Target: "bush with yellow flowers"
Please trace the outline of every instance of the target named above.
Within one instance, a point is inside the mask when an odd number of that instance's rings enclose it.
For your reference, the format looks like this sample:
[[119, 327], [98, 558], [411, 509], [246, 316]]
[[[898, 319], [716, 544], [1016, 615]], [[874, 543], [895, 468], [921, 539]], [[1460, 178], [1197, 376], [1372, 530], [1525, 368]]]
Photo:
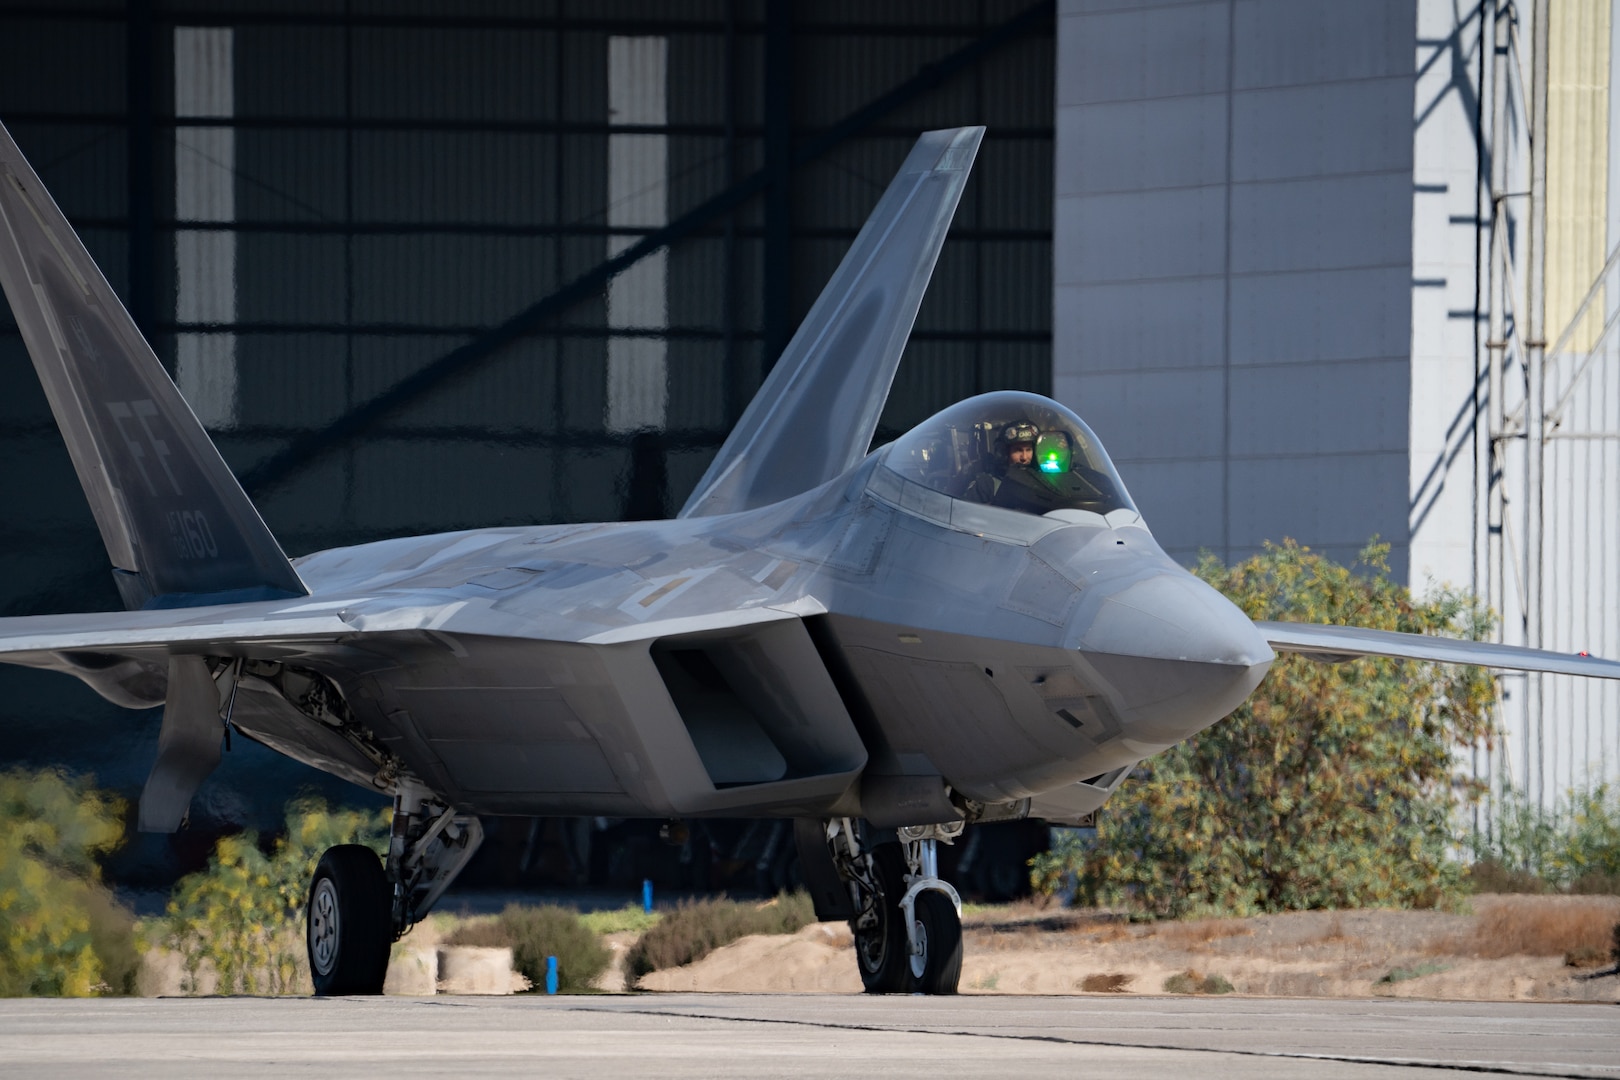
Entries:
[[0, 774], [0, 996], [128, 994], [134, 991], [138, 964], [133, 919], [101, 882], [98, 858], [116, 849], [124, 840], [123, 802], [94, 788], [92, 780], [54, 771], [11, 770]]
[[[1072, 888], [1077, 902], [1117, 906], [1157, 916], [1371, 906], [1424, 906], [1445, 901], [1458, 893], [1461, 868], [1446, 854], [1455, 841], [1454, 810], [1480, 794], [1480, 786], [1457, 769], [1457, 751], [1490, 739], [1493, 686], [1483, 669], [1371, 658], [1333, 665], [1281, 653], [1255, 694], [1230, 717], [1185, 742], [1141, 762], [1099, 815], [1094, 838], [1070, 833], [1051, 851], [1032, 860], [1034, 886], [1047, 894]], [[1467, 598], [1449, 592], [1420, 601], [1387, 574], [1387, 545], [1368, 545], [1355, 567], [1343, 567], [1290, 541], [1228, 568], [1207, 555], [1195, 571], [1256, 620], [1327, 623], [1463, 637], [1484, 635], [1489, 618]]]
[[247, 832], [220, 839], [206, 869], [183, 878], [175, 887], [159, 932], [159, 943], [181, 955], [186, 976], [183, 988], [195, 993], [211, 983], [215, 993], [289, 994], [310, 992], [301, 924], [308, 886], [322, 852], [334, 845], [361, 842], [382, 853], [386, 848], [390, 810], [331, 809], [320, 799], [300, 799], [288, 805], [285, 831], [264, 850], [256, 833]]

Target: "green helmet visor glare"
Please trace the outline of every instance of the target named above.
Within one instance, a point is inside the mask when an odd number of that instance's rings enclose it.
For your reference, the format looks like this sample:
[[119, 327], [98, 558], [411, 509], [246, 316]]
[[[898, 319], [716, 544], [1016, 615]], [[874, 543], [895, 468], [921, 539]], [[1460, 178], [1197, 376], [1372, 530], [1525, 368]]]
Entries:
[[1050, 474], [1065, 473], [1069, 471], [1072, 458], [1072, 451], [1067, 433], [1059, 431], [1047, 431], [1040, 434], [1036, 439], [1034, 452], [1035, 460], [1041, 472]]

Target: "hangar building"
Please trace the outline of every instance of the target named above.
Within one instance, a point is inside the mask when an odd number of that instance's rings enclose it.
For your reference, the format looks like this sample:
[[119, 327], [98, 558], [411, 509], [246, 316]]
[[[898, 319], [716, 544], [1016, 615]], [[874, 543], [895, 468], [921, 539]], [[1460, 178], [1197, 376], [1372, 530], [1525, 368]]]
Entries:
[[[1263, 0], [1062, 0], [1059, 7], [1054, 242], [1054, 395], [1087, 416], [1109, 448], [1162, 545], [1184, 562], [1206, 549], [1231, 562], [1289, 536], [1346, 563], [1375, 535], [1391, 545], [1391, 569], [1419, 591], [1442, 584], [1475, 592], [1501, 614], [1500, 639], [1525, 644], [1527, 604], [1539, 614], [1544, 648], [1620, 654], [1620, 348], [1613, 326], [1620, 303], [1611, 253], [1620, 237], [1612, 68], [1617, 30], [1612, 0], [1552, 0], [1548, 38], [1545, 465], [1540, 512], [1527, 514], [1528, 96], [1535, 55], [1530, 2]], [[1573, 785], [1620, 776], [1620, 686], [1566, 677], [1544, 678], [1538, 716], [1527, 713], [1525, 676], [1502, 678], [1504, 740], [1472, 765], [1549, 803]], [[1512, 270], [1492, 292], [1493, 233]], [[1540, 581], [1530, 582], [1530, 530], [1540, 522]]]
[[[72, 221], [290, 554], [394, 535], [492, 525], [660, 517], [681, 505], [922, 129], [984, 123], [990, 131], [944, 252], [879, 433], [886, 440], [954, 401], [995, 387], [1050, 392], [1054, 6], [1030, 0], [792, 4], [782, 0], [709, 0], [689, 3], [480, 0], [450, 6], [414, 0], [87, 0], [50, 4], [0, 2], [0, 115]], [[7, 614], [118, 608], [103, 549], [8, 310], [0, 314], [1, 608]], [[70, 764], [133, 796], [154, 755], [158, 716], [123, 714], [69, 679], [0, 667], [6, 762]], [[345, 790], [259, 748], [238, 746], [198, 797], [192, 831], [279, 823], [283, 801], [303, 784]], [[603, 266], [648, 238], [667, 239], [609, 281]], [[180, 841], [142, 839], [143, 857], [162, 862]]]

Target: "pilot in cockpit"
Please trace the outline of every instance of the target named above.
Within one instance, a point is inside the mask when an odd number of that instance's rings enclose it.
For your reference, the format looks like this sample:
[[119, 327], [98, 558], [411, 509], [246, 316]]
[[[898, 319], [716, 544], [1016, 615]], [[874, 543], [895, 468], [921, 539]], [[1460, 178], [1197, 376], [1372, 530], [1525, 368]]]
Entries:
[[886, 452], [884, 467], [914, 482], [953, 498], [1026, 514], [1043, 515], [1060, 510], [1084, 511], [1100, 515], [1134, 507], [1095, 436], [1076, 415], [1051, 400], [1016, 391], [1001, 391], [962, 401], [913, 429]]
[[963, 494], [964, 498], [987, 504], [997, 505], [997, 497], [1002, 486], [1010, 476], [1028, 472], [1033, 463], [1038, 429], [1029, 422], [1018, 422], [1006, 426], [997, 433], [994, 446], [994, 454], [990, 465], [976, 476]]

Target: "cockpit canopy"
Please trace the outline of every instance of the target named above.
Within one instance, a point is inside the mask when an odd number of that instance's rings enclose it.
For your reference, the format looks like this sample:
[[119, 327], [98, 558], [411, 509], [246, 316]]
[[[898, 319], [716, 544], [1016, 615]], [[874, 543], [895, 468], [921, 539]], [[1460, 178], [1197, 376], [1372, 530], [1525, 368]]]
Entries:
[[1115, 469], [1093, 432], [1072, 412], [1050, 399], [1024, 392], [1002, 391], [967, 399], [933, 416], [893, 444], [884, 461], [886, 467], [912, 481], [956, 499], [1034, 514], [1066, 509], [1106, 514], [1117, 509], [1135, 509]]

